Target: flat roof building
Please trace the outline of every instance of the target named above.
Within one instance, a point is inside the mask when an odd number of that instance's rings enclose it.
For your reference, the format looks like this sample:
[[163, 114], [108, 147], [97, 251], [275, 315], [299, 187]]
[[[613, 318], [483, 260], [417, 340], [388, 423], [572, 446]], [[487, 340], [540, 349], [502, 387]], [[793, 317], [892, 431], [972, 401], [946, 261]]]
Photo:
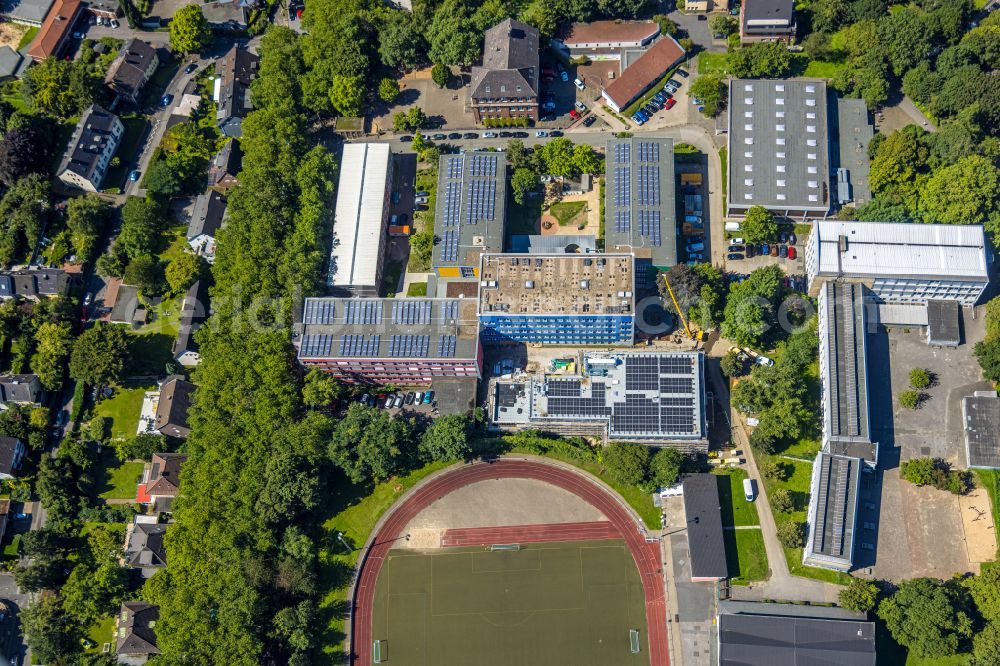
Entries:
[[623, 61], [625, 66], [620, 76], [602, 90], [602, 96], [614, 111], [620, 113], [667, 74], [670, 69], [684, 60], [686, 52], [674, 38], [668, 35], [662, 35], [649, 49], [633, 62]]
[[366, 143], [346, 143], [343, 149], [333, 229], [333, 239], [326, 285], [337, 295], [377, 296], [381, 285], [389, 206], [389, 186], [392, 175], [392, 156], [388, 144]]
[[0, 13], [8, 20], [15, 23], [37, 27], [41, 26], [53, 4], [53, 0], [4, 0], [0, 9]]
[[495, 382], [491, 390], [489, 410], [493, 423], [502, 428], [537, 428], [569, 435], [601, 436], [609, 440], [630, 441], [661, 445], [667, 444], [693, 452], [707, 451], [704, 382], [704, 356], [699, 352], [668, 352], [656, 353], [624, 352], [590, 352], [582, 355], [579, 374], [534, 376], [523, 380]]
[[927, 341], [929, 345], [947, 347], [958, 347], [961, 342], [960, 325], [961, 311], [959, 303], [953, 300], [928, 300], [926, 306], [928, 324], [927, 329]]
[[1000, 469], [1000, 399], [995, 391], [976, 391], [974, 395], [963, 398], [962, 404], [966, 458], [967, 466], [971, 468]]
[[989, 282], [989, 268], [992, 258], [982, 226], [825, 220], [815, 223], [807, 243], [805, 255], [810, 294], [816, 295], [824, 281], [841, 278], [863, 283], [870, 288], [878, 302], [923, 304], [932, 299], [958, 300], [964, 306], [975, 305]]
[[746, 43], [764, 41], [779, 41], [789, 43], [793, 42], [796, 35], [794, 0], [744, 0], [740, 8], [740, 43]]
[[724, 539], [717, 476], [712, 474], [695, 474], [683, 478], [683, 493], [692, 582], [722, 580], [729, 577]]
[[605, 199], [605, 246], [608, 251], [626, 251], [635, 254], [639, 283], [645, 285], [649, 266], [669, 268], [677, 262], [677, 233], [673, 141], [668, 138], [632, 138], [610, 139], [607, 145]]
[[478, 276], [481, 254], [485, 252], [498, 252], [503, 251], [507, 179], [506, 174], [506, 161], [503, 153], [474, 151], [456, 155], [444, 155], [440, 158], [435, 213], [435, 234], [440, 240], [433, 248], [432, 265], [438, 276], [448, 278], [474, 278]]
[[544, 344], [587, 345], [632, 344], [634, 339], [635, 293], [633, 256], [629, 254], [593, 254], [589, 255], [561, 254], [483, 254], [481, 260], [478, 310], [484, 342], [520, 342]]
[[824, 81], [800, 80], [733, 79], [729, 85], [729, 108], [727, 216], [743, 216], [752, 206], [762, 206], [781, 216], [792, 218], [825, 217], [831, 206], [827, 87]]
[[854, 540], [857, 523], [861, 473], [863, 463], [860, 458], [838, 455], [823, 451], [818, 454], [813, 464], [809, 504], [807, 516], [809, 530], [803, 553], [803, 564], [847, 572], [852, 568], [854, 556]]
[[823, 448], [830, 452], [862, 458], [874, 467], [877, 463], [878, 446], [871, 439], [869, 388], [867, 368], [867, 311], [864, 286], [856, 283], [838, 282], [827, 282], [818, 297], [820, 350], [819, 359], [823, 409]]
[[874, 130], [866, 103], [861, 99], [837, 97], [837, 113], [830, 116], [832, 143], [838, 148], [831, 153], [832, 170], [837, 176], [834, 196], [839, 206], [851, 202], [858, 207], [871, 201], [871, 195], [869, 179], [870, 165], [868, 154], [868, 146], [874, 135]]
[[821, 664], [840, 664], [854, 666], [876, 666], [875, 625], [864, 616], [841, 608], [787, 604], [746, 602], [723, 600], [718, 603], [717, 637], [719, 666], [817, 666]]
[[481, 377], [482, 348], [479, 343], [475, 301], [471, 299], [423, 298], [392, 299], [366, 298], [308, 298], [305, 302], [299, 340], [298, 360], [305, 366], [320, 368], [346, 382], [404, 385], [430, 384], [436, 377]]

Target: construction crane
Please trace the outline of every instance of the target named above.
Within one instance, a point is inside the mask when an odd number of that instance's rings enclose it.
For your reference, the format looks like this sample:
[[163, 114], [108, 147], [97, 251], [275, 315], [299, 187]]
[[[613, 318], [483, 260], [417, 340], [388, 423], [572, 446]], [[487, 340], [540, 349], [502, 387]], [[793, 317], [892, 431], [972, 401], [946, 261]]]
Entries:
[[666, 286], [676, 311], [681, 322], [683, 324], [686, 335], [691, 339], [697, 341], [704, 341], [704, 332], [700, 330], [696, 331], [692, 331], [686, 318], [680, 306], [665, 274], [662, 274], [663, 281]]

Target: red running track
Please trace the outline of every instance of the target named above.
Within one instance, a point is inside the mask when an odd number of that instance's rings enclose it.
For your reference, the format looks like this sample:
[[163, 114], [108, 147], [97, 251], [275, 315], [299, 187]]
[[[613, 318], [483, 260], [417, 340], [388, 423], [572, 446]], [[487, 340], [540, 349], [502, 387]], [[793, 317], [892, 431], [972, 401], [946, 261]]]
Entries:
[[610, 492], [576, 472], [545, 463], [520, 460], [500, 460], [490, 463], [477, 463], [443, 473], [420, 486], [387, 515], [359, 564], [361, 568], [354, 591], [351, 631], [351, 664], [358, 666], [369, 666], [372, 662], [372, 617], [376, 582], [386, 556], [411, 520], [428, 505], [457, 489], [481, 481], [504, 478], [522, 478], [542, 481], [572, 492], [599, 510], [616, 529], [629, 547], [640, 575], [645, 595], [648, 649], [651, 666], [669, 666], [667, 625], [659, 543], [646, 543], [644, 534], [632, 516]]
[[474, 546], [483, 546], [495, 544], [536, 543], [557, 541], [598, 540], [621, 538], [619, 532], [612, 523], [605, 521], [585, 522], [475, 528], [459, 528], [446, 530], [441, 539], [441, 547]]

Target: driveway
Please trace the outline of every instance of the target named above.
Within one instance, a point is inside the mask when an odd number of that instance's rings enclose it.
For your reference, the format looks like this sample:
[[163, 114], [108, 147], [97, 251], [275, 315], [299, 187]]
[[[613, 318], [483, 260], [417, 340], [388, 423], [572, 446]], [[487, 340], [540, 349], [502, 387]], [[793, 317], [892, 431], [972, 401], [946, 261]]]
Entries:
[[668, 18], [674, 21], [678, 26], [695, 44], [705, 50], [713, 52], [723, 52], [727, 50], [726, 40], [713, 40], [708, 24], [707, 15], [701, 14], [686, 14], [675, 9], [667, 14]]

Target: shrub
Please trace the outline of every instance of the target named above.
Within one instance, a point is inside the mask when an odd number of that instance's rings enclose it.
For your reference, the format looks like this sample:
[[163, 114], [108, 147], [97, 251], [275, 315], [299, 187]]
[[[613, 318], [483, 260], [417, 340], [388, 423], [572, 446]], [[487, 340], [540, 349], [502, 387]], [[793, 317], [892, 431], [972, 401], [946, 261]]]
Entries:
[[907, 390], [899, 393], [899, 402], [902, 407], [909, 409], [917, 409], [922, 401], [923, 394], [915, 390]]
[[853, 611], [867, 613], [871, 611], [876, 607], [880, 591], [878, 586], [872, 582], [856, 578], [851, 581], [848, 587], [840, 591], [839, 596], [839, 602], [842, 607]]
[[931, 372], [923, 368], [913, 368], [909, 374], [909, 378], [910, 386], [914, 389], [920, 390], [929, 387], [932, 382]]
[[770, 493], [770, 501], [772, 508], [776, 511], [783, 513], [788, 513], [792, 511], [794, 507], [794, 505], [791, 494], [787, 489], [777, 489]]
[[802, 547], [805, 539], [805, 525], [800, 522], [789, 520], [777, 523], [777, 536], [781, 544], [786, 548], [797, 548]]
[[953, 470], [947, 462], [938, 458], [922, 457], [903, 462], [900, 468], [900, 473], [902, 478], [916, 485], [930, 485], [938, 489], [956, 494], [965, 494], [971, 486], [971, 474], [966, 471]]

